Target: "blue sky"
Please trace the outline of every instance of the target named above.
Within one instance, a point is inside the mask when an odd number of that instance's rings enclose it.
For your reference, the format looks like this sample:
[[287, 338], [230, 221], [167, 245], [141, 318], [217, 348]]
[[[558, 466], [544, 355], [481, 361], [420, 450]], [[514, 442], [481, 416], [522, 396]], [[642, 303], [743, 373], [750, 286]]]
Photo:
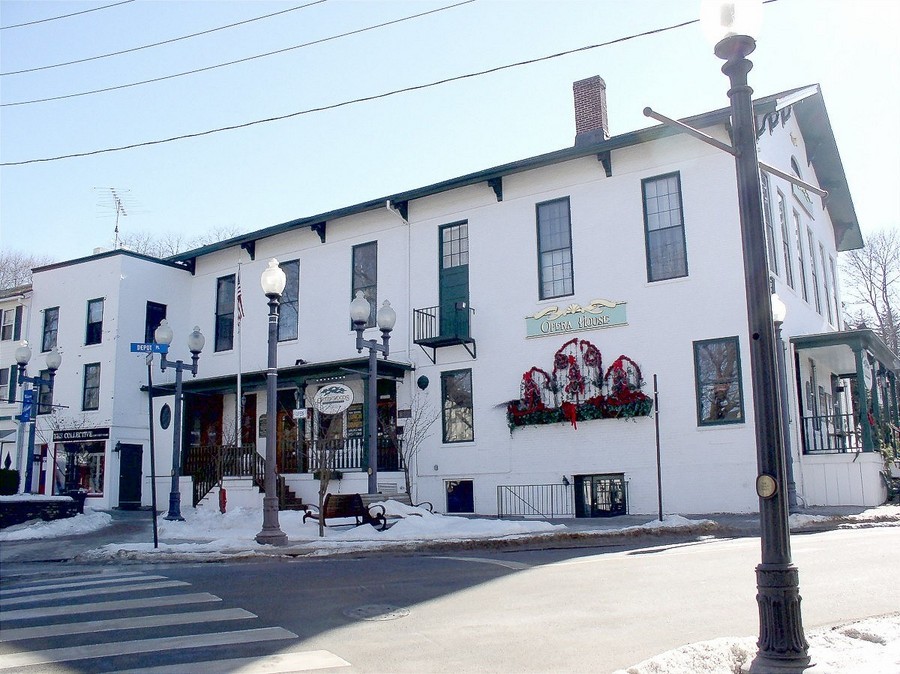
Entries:
[[[678, 118], [727, 105], [727, 81], [699, 27], [695, 24], [647, 37], [396, 96], [186, 140], [87, 157], [0, 167], [0, 246], [66, 260], [112, 244], [113, 212], [98, 205], [98, 186], [125, 191], [129, 214], [120, 220], [120, 230], [199, 234], [221, 226], [249, 231], [566, 147], [574, 142], [571, 82], [599, 73], [607, 81], [611, 132], [615, 135], [654, 124], [641, 114], [645, 106]], [[29, 105], [8, 104], [137, 82], [276, 50], [455, 4], [460, 0], [329, 0], [264, 20], [120, 56], [0, 78], [0, 162], [9, 163], [146, 142], [279, 116], [586, 46], [694, 19], [699, 15], [699, 0], [480, 0], [390, 26], [240, 64], [117, 91]], [[900, 104], [900, 3], [890, 0], [781, 0], [767, 4], [749, 79], [760, 96], [815, 82], [821, 84], [863, 232], [900, 226], [900, 150], [894, 127]], [[76, 2], [0, 0], [0, 72], [5, 73], [128, 49], [299, 6], [310, 2], [137, 0], [115, 7], [18, 28], [5, 27], [112, 4], [115, 0]]]

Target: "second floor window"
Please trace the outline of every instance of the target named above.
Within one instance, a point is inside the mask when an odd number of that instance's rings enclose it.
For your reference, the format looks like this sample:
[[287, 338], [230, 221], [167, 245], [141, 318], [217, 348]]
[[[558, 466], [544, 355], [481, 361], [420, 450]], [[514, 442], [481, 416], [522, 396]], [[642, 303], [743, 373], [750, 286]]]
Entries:
[[57, 339], [59, 319], [59, 307], [49, 308], [44, 310], [44, 317], [42, 335], [41, 351], [46, 352], [51, 350], [57, 346]]
[[688, 276], [686, 249], [686, 244], [679, 173], [642, 180], [646, 244], [647, 276], [649, 282]]
[[21, 311], [21, 307], [17, 307], [14, 309], [10, 309], [2, 311], [2, 318], [0, 318], [0, 340], [6, 341], [7, 340], [18, 339], [18, 337], [14, 337], [15, 328], [17, 323], [17, 316], [20, 316]]
[[794, 289], [794, 283], [790, 244], [790, 238], [786, 204], [784, 195], [778, 190], [777, 199], [778, 215], [781, 229], [782, 247], [782, 251], [785, 273], [785, 280], [790, 288]]
[[[52, 398], [50, 388], [47, 383], [43, 383], [36, 387], [37, 401], [37, 414], [44, 415], [52, 413]], [[38, 377], [44, 382], [48, 382], [50, 377], [49, 370], [41, 370]]]
[[799, 274], [802, 296], [805, 301], [809, 302], [809, 297], [806, 274], [806, 263], [802, 238], [802, 229], [801, 218], [798, 212], [796, 210], [792, 211], [795, 230], [795, 239], [797, 259], [799, 268]]
[[97, 344], [101, 343], [102, 339], [104, 301], [102, 298], [88, 301], [87, 310], [85, 345]]
[[278, 341], [298, 339], [299, 282], [299, 272], [300, 266], [298, 260], [279, 263], [286, 277], [286, 284], [280, 300], [278, 332]]
[[775, 234], [770, 196], [769, 175], [765, 172], [760, 170], [760, 182], [761, 186], [763, 215], [765, 226], [769, 266], [771, 274], [778, 275], [777, 254], [775, 240]]
[[823, 313], [819, 288], [819, 278], [816, 254], [815, 240], [811, 229], [807, 227], [807, 235], [809, 244], [810, 270], [812, 289], [816, 311], [821, 314]]
[[356, 291], [362, 291], [365, 298], [370, 302], [370, 316], [366, 327], [371, 327], [375, 325], [377, 297], [377, 241], [354, 246], [352, 252], [352, 277], [351, 300], [356, 297]]
[[155, 331], [159, 326], [162, 320], [166, 318], [167, 312], [167, 306], [164, 304], [148, 301], [146, 305], [145, 322], [145, 343], [151, 343], [155, 341]]
[[215, 352], [230, 350], [233, 348], [234, 322], [235, 296], [235, 275], [217, 278], [215, 326]]
[[84, 366], [82, 410], [95, 410], [99, 409], [100, 393], [100, 379], [101, 363], [91, 363]]
[[539, 267], [539, 299], [546, 299], [573, 294], [573, 273], [570, 204], [568, 198], [537, 204], [537, 227]]
[[17, 369], [15, 365], [8, 369], [6, 368], [0, 369], [0, 392], [7, 403], [14, 403], [16, 399], [16, 385]]

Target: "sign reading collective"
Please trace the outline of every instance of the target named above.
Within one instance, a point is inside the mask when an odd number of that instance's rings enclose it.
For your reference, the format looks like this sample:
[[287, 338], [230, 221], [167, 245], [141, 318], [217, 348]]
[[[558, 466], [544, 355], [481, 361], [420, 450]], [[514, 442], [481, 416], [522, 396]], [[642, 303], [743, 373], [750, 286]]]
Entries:
[[555, 306], [546, 307], [534, 314], [526, 317], [526, 338], [541, 337], [626, 325], [626, 302], [596, 299], [583, 306], [574, 303], [562, 308]]
[[72, 430], [57, 430], [53, 432], [53, 442], [86, 442], [98, 440], [107, 440], [110, 436], [110, 429], [107, 427], [103, 428], [92, 428]]
[[329, 384], [318, 390], [313, 400], [313, 405], [316, 410], [323, 414], [329, 415], [340, 414], [347, 410], [353, 402], [353, 392], [349, 387], [343, 384]]

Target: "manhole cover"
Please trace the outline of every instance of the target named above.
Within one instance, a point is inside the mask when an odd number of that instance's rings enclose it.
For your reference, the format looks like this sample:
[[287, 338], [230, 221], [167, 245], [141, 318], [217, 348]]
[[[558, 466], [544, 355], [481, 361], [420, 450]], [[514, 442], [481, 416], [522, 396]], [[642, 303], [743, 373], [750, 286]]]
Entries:
[[405, 608], [387, 605], [374, 604], [372, 605], [365, 605], [350, 609], [346, 609], [343, 613], [348, 617], [360, 620], [375, 621], [384, 621], [398, 619], [409, 615], [409, 610]]

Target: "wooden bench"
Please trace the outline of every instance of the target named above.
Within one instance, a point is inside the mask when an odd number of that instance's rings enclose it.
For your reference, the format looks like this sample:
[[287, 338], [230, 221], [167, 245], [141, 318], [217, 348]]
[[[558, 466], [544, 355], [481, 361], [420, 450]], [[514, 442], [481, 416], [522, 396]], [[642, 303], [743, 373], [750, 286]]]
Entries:
[[431, 503], [426, 501], [418, 504], [413, 504], [409, 493], [399, 492], [396, 493], [360, 494], [364, 504], [367, 506], [388, 500], [393, 500], [411, 507], [423, 507], [433, 514], [433, 507]]
[[[324, 520], [336, 518], [344, 518], [355, 517], [355, 527], [364, 524], [370, 524], [377, 529], [384, 530], [388, 525], [382, 509], [381, 513], [375, 512], [374, 515], [364, 503], [360, 494], [334, 494], [328, 493], [325, 497], [321, 514]], [[308, 509], [303, 517], [303, 523], [309, 518], [319, 519], [318, 506], [309, 503]]]

